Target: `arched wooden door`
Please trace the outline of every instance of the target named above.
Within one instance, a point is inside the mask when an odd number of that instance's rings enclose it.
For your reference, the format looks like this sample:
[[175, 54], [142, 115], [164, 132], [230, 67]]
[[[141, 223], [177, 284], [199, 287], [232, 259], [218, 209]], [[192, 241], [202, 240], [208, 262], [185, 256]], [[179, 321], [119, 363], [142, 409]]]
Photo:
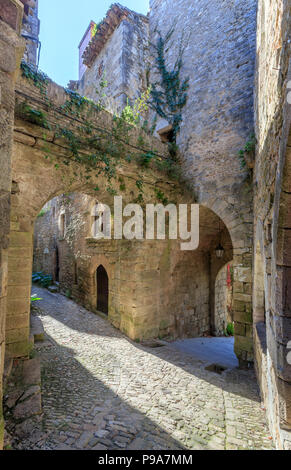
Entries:
[[97, 289], [97, 310], [108, 315], [108, 308], [109, 288], [109, 281], [107, 273], [105, 269], [101, 264], [96, 271]]

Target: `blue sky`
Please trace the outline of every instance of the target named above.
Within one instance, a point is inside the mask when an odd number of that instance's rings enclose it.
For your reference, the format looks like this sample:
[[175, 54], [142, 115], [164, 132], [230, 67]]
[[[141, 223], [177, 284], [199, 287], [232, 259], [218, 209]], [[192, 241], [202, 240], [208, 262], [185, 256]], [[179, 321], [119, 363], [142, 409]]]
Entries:
[[[78, 79], [78, 46], [91, 20], [98, 22], [105, 16], [113, 0], [39, 0], [40, 36], [41, 46], [40, 69], [56, 82], [62, 86], [66, 86], [70, 80], [74, 80]], [[124, 0], [118, 2], [121, 4], [140, 13], [147, 14], [149, 7], [149, 0]]]

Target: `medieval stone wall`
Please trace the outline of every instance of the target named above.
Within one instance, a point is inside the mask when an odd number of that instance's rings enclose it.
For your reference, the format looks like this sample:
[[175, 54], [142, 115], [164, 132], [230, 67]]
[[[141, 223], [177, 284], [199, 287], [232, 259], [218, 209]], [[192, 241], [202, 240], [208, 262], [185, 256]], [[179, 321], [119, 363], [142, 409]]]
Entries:
[[[167, 67], [172, 67], [177, 59], [179, 46], [183, 37], [184, 52], [181, 78], [190, 77], [187, 106], [182, 111], [183, 120], [177, 141], [183, 157], [182, 169], [196, 193], [198, 202], [212, 209], [224, 222], [230, 232], [234, 247], [234, 318], [236, 331], [235, 350], [242, 364], [253, 360], [252, 339], [252, 224], [253, 220], [252, 207], [252, 189], [247, 169], [242, 167], [238, 157], [238, 151], [243, 148], [254, 131], [253, 108], [253, 95], [255, 67], [256, 19], [257, 0], [238, 1], [207, 1], [177, 0], [174, 9], [171, 0], [151, 0], [150, 5], [151, 9], [149, 14], [151, 43], [156, 40], [155, 28], [159, 29], [163, 38], [174, 25], [174, 32], [166, 55]], [[158, 122], [158, 128], [165, 126], [166, 122]]]
[[215, 336], [224, 336], [227, 325], [232, 322], [232, 315], [231, 315], [233, 295], [232, 290], [232, 285], [227, 285], [228, 271], [228, 265], [225, 265], [219, 272], [216, 279], [215, 288]]
[[40, 23], [38, 17], [38, 0], [21, 0], [24, 5], [24, 16], [22, 26], [22, 33], [25, 39], [26, 45], [23, 59], [28, 63], [35, 65], [37, 64], [39, 43], [38, 44], [39, 34], [39, 29]]
[[259, 2], [258, 19], [255, 117], [257, 142], [256, 163], [254, 177], [255, 200], [254, 204], [255, 222], [254, 290], [255, 294], [255, 337], [256, 367], [260, 385], [262, 398], [266, 407], [270, 427], [278, 448], [291, 449], [291, 365], [287, 363], [287, 345], [291, 338], [290, 293], [291, 266], [290, 261], [290, 230], [291, 226], [290, 211], [291, 204], [290, 193], [290, 138], [288, 139], [290, 124], [290, 106], [286, 99], [290, 56], [291, 17], [290, 19], [291, 5], [290, 0]]
[[14, 111], [14, 104], [15, 100], [14, 89], [17, 70], [23, 51], [23, 45], [19, 38], [20, 27], [22, 18], [22, 8], [18, 2], [6, 1], [0, 1], [0, 112], [0, 166], [1, 170], [0, 179], [0, 284], [0, 450], [3, 445], [4, 426], [2, 410], [3, 379], [5, 346], [6, 306], [8, 267], [8, 249], [10, 225], [11, 164], [13, 133]]
[[[82, 95], [96, 101], [100, 99], [103, 92], [108, 96], [103, 100], [110, 111], [115, 112], [121, 112], [127, 103], [128, 98], [131, 105], [138, 96], [147, 89], [146, 77], [146, 65], [148, 58], [148, 21], [145, 16], [130, 12], [129, 16], [121, 22], [94, 61], [91, 67], [87, 68], [78, 86], [78, 92]], [[100, 89], [100, 82], [104, 76], [108, 83], [107, 89]]]
[[[210, 292], [211, 262], [209, 251], [209, 244], [213, 248], [218, 242], [218, 233], [214, 231], [211, 239], [205, 243], [205, 228], [200, 228], [203, 241], [200, 250], [193, 252], [180, 251], [179, 241], [145, 241], [141, 242], [124, 240], [100, 241], [94, 240], [91, 233], [92, 217], [92, 210], [97, 201], [89, 196], [76, 193], [67, 196], [61, 196], [52, 200], [37, 217], [34, 230], [34, 271], [42, 271], [56, 279], [56, 258], [59, 260], [59, 278], [61, 291], [93, 311], [97, 309], [96, 270], [101, 263], [109, 274], [109, 320], [117, 327], [134, 339], [150, 338], [159, 336], [184, 337], [201, 336], [210, 332], [210, 300], [215, 292]], [[208, 210], [202, 209], [201, 219], [208, 222], [207, 231], [212, 226], [219, 225], [216, 217]], [[226, 248], [228, 244], [231, 252], [231, 242], [227, 233], [223, 241]], [[61, 231], [60, 217], [65, 219], [64, 237]]]

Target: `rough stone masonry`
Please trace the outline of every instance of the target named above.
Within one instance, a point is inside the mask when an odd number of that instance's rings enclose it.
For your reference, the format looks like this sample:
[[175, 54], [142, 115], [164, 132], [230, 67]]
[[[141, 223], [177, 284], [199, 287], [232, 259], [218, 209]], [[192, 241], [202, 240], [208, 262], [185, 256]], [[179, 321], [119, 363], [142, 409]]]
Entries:
[[[183, 31], [186, 42], [182, 75], [190, 78], [189, 99], [185, 108], [178, 143], [182, 155], [181, 168], [195, 194], [195, 201], [199, 203], [214, 232], [205, 229], [209, 237], [195, 262], [187, 273], [194, 277], [197, 295], [191, 289], [190, 277], [183, 278], [184, 265], [194, 260], [178, 259], [175, 250], [166, 246], [135, 247], [136, 263], [133, 270], [126, 247], [119, 246], [114, 253], [83, 238], [83, 254], [90, 253], [90, 260], [77, 263], [75, 292], [89, 308], [96, 303], [95, 273], [99, 263], [105, 264], [112, 281], [110, 320], [129, 336], [136, 339], [141, 332], [154, 336], [168, 329], [182, 334], [194, 327], [199, 335], [215, 323], [213, 316], [215, 301], [211, 288], [221, 267], [211, 259], [221, 227], [225, 228], [225, 242], [229, 242], [225, 262], [233, 260], [234, 282], [233, 306], [235, 329], [235, 351], [243, 366], [254, 360], [272, 434], [278, 448], [290, 449], [291, 411], [291, 383], [290, 366], [287, 362], [287, 346], [290, 339], [290, 137], [290, 109], [286, 102], [290, 55], [290, 20], [291, 1], [221, 0], [176, 0], [174, 9], [171, 0], [151, 0], [149, 17], [136, 14], [116, 3], [112, 6], [105, 21], [85, 51], [83, 58], [87, 68], [81, 82], [73, 85], [82, 93], [89, 92], [94, 100], [94, 81], [101, 78], [104, 70], [114, 68], [114, 79], [110, 86], [111, 97], [120, 107], [140, 94], [154, 76], [148, 66], [153, 60], [151, 48], [146, 47], [147, 37], [155, 42], [157, 27], [164, 36], [173, 23], [175, 28], [166, 58], [169, 67], [174, 65]], [[67, 191], [68, 187], [49, 162], [43, 163], [43, 129], [19, 119], [13, 120], [15, 82], [19, 61], [22, 2], [25, 6], [27, 26], [22, 29], [37, 35], [37, 3], [32, 0], [0, 0], [1, 147], [0, 206], [1, 215], [0, 250], [0, 373], [2, 378], [4, 359], [5, 318], [6, 324], [7, 353], [15, 357], [26, 357], [29, 351], [29, 305], [34, 221], [42, 206], [49, 200]], [[40, 101], [43, 111], [47, 110], [39, 92], [20, 79], [16, 86], [20, 102], [25, 92], [30, 103]], [[237, 154], [249, 141], [254, 132], [257, 144], [254, 160], [242, 168]], [[158, 180], [162, 190], [172, 195], [173, 187], [152, 172], [145, 195], [150, 201]], [[47, 145], [57, 157], [65, 156], [68, 150], [62, 141], [48, 131]], [[180, 318], [168, 317], [165, 300], [174, 298], [173, 307], [181, 306]], [[56, 103], [64, 104], [64, 91], [50, 83], [50, 91]], [[30, 62], [36, 63], [36, 42], [30, 39], [25, 56]], [[81, 176], [71, 190], [93, 196]], [[71, 261], [69, 267], [63, 267], [65, 286], [75, 266]], [[102, 114], [103, 126], [110, 126], [112, 121], [108, 114]], [[122, 168], [120, 176], [134, 177], [134, 171]], [[161, 307], [158, 315], [153, 314], [152, 299]], [[153, 148], [165, 148], [156, 139], [149, 140]], [[158, 130], [163, 131], [169, 123], [158, 120]], [[9, 223], [11, 224], [9, 262], [7, 258]], [[6, 315], [6, 295], [8, 282], [10, 290], [8, 310]], [[4, 420], [0, 416], [0, 446]], [[128, 185], [128, 198], [133, 190], [133, 183]], [[105, 203], [107, 195], [103, 191], [100, 197]], [[9, 207], [12, 188], [12, 215]], [[173, 274], [179, 282], [169, 281]], [[148, 266], [150, 252], [153, 266]], [[50, 123], [56, 117], [50, 112]], [[26, 267], [21, 260], [22, 254], [26, 260]], [[13, 176], [10, 169], [12, 158]], [[13, 123], [15, 127], [13, 144]]]
[[0, 407], [0, 449], [3, 445], [4, 425], [2, 411], [3, 373], [4, 369], [5, 349], [5, 331], [6, 309], [7, 281], [8, 273], [8, 239], [10, 228], [10, 204], [11, 182], [11, 164], [13, 133], [14, 111], [14, 87], [18, 69], [24, 48], [24, 44], [19, 37], [22, 21], [22, 5], [17, 1], [1, 0], [0, 5], [0, 165], [1, 169], [0, 180], [0, 293], [0, 398], [1, 402]]

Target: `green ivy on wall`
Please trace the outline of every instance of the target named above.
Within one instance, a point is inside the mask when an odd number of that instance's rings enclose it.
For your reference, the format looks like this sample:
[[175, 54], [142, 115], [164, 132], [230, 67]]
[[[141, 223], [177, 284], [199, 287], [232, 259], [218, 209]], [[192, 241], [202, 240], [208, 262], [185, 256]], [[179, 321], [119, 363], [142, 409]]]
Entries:
[[[104, 175], [108, 181], [107, 191], [111, 194], [117, 194], [112, 185], [112, 180], [118, 178], [117, 167], [121, 160], [124, 159], [129, 162], [133, 161], [138, 163], [142, 169], [154, 168], [167, 174], [172, 178], [178, 179], [180, 175], [180, 168], [176, 158], [172, 155], [165, 157], [146, 145], [144, 134], [144, 130], [140, 125], [140, 117], [147, 108], [147, 102], [150, 92], [149, 88], [135, 103], [131, 110], [127, 109], [121, 116], [113, 115], [111, 129], [103, 129], [94, 124], [91, 118], [105, 108], [103, 104], [94, 102], [71, 90], [65, 89], [67, 99], [62, 106], [57, 107], [47, 98], [47, 87], [50, 81], [46, 76], [29, 65], [23, 62], [21, 66], [23, 76], [37, 87], [45, 97], [45, 104], [54, 116], [54, 124], [49, 124], [47, 114], [42, 110], [33, 108], [26, 102], [22, 103], [16, 108], [16, 112], [27, 121], [54, 132], [56, 138], [64, 139], [69, 147], [71, 156], [61, 157], [63, 165], [68, 166], [75, 162], [82, 165], [85, 179], [89, 180], [94, 176]], [[133, 127], [141, 130], [137, 141], [133, 143], [131, 137]], [[44, 145], [45, 159], [52, 158], [49, 147]], [[69, 117], [74, 126], [68, 127], [63, 124], [65, 116]], [[134, 151], [129, 156], [127, 146], [131, 146]], [[125, 182], [121, 182], [122, 191], [126, 190]], [[55, 169], [60, 169], [60, 160], [55, 165]], [[140, 190], [138, 198], [143, 198]], [[138, 182], [142, 177], [137, 174]], [[80, 176], [74, 172], [74, 177]], [[95, 191], [100, 190], [97, 185]]]
[[155, 30], [158, 37], [155, 44], [151, 44], [154, 52], [154, 64], [153, 71], [157, 79], [155, 82], [151, 83], [151, 98], [150, 105], [157, 115], [169, 122], [172, 126], [173, 132], [173, 140], [175, 143], [178, 132], [179, 133], [182, 120], [182, 110], [186, 105], [188, 96], [187, 91], [189, 88], [189, 77], [182, 79], [181, 74], [183, 63], [183, 57], [186, 44], [184, 41], [184, 35], [182, 35], [178, 49], [178, 54], [175, 62], [172, 68], [167, 64], [167, 52], [169, 48], [169, 43], [176, 28], [172, 27], [163, 38], [160, 30]]

